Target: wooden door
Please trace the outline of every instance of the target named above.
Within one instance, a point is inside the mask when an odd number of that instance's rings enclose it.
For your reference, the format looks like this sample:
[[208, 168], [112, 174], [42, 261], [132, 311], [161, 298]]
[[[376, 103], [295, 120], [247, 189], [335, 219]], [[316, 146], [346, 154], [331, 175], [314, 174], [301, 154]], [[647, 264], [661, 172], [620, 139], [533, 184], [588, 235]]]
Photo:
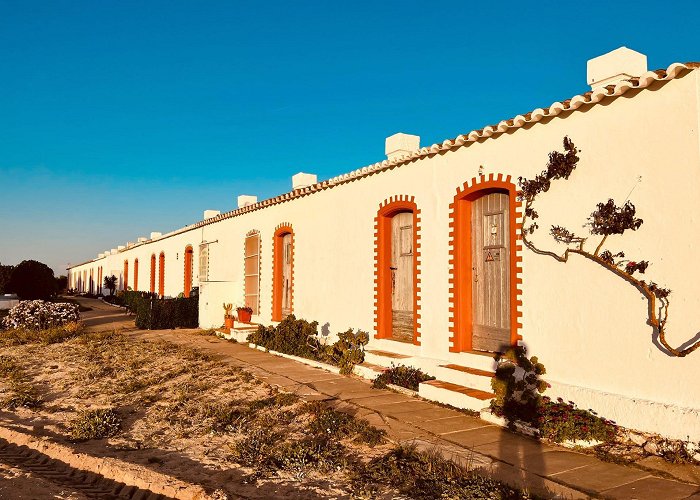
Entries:
[[292, 234], [284, 234], [282, 241], [283, 257], [282, 264], [282, 319], [292, 313], [292, 278], [291, 274], [292, 260]]
[[412, 342], [414, 334], [414, 318], [413, 314], [414, 304], [413, 282], [414, 260], [413, 237], [413, 214], [409, 212], [402, 212], [393, 216], [391, 222], [392, 233], [391, 242], [392, 256], [391, 260], [392, 300], [392, 336], [393, 340]]
[[472, 202], [471, 236], [473, 293], [472, 298], [472, 343], [473, 349], [487, 351], [502, 352], [510, 343], [511, 334], [510, 329], [510, 265], [509, 198], [508, 194], [497, 192], [483, 195]]

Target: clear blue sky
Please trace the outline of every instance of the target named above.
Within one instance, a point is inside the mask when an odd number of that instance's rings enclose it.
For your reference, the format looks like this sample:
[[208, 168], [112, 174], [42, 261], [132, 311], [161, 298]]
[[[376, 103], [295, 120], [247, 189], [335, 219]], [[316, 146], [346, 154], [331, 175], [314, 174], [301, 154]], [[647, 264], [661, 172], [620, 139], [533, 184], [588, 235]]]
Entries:
[[623, 45], [648, 54], [650, 68], [665, 67], [675, 61], [700, 60], [700, 2], [447, 2], [388, 2], [82, 1], [0, 1], [0, 262], [13, 264], [30, 257], [45, 262], [57, 271], [151, 231], [169, 231], [200, 219], [203, 209], [232, 210], [237, 194], [256, 194], [262, 199], [290, 190], [290, 176], [299, 171], [317, 173], [321, 180], [384, 159], [384, 138], [398, 131], [420, 135], [425, 146], [586, 91], [585, 60]]

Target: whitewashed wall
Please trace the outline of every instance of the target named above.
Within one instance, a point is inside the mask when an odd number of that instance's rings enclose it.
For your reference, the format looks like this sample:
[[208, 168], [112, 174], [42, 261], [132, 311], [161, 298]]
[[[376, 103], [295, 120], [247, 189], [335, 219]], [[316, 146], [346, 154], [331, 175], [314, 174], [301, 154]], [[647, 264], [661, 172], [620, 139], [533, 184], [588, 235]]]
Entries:
[[[612, 197], [621, 204], [629, 194], [645, 224], [636, 232], [609, 238], [607, 247], [652, 263], [647, 272], [649, 278], [673, 290], [668, 336], [674, 346], [694, 337], [700, 329], [700, 263], [695, 256], [700, 245], [698, 217], [700, 201], [699, 81], [697, 70], [682, 77], [572, 112], [443, 154], [436, 155], [318, 193], [145, 244], [75, 268], [79, 270], [102, 265], [106, 271], [123, 269], [123, 259], [129, 258], [130, 280], [133, 284], [133, 258], [140, 259], [138, 290], [149, 290], [150, 255], [166, 251], [166, 295], [174, 296], [183, 291], [183, 253], [189, 243], [195, 250], [193, 283], [197, 285], [198, 242], [210, 240], [210, 282], [201, 283], [200, 326], [217, 327], [223, 323], [222, 302], [243, 303], [243, 248], [246, 232], [255, 229], [261, 233], [261, 315], [253, 319], [266, 324], [271, 321], [272, 269], [272, 239], [275, 226], [286, 221], [294, 228], [294, 314], [327, 325], [333, 333], [352, 327], [372, 331], [374, 323], [374, 218], [380, 203], [393, 195], [413, 195], [421, 213], [421, 345], [410, 352], [426, 359], [460, 361], [460, 354], [449, 354], [448, 232], [449, 208], [458, 187], [475, 176], [482, 165], [485, 173], [532, 177], [544, 168], [549, 151], [561, 148], [562, 138], [568, 134], [581, 150], [579, 167], [568, 181], [558, 181], [538, 202], [541, 229], [534, 239], [541, 247], [556, 249], [548, 234], [548, 226], [557, 223], [579, 232], [597, 203]], [[700, 439], [700, 351], [685, 358], [668, 357], [654, 345], [646, 319], [647, 303], [633, 287], [592, 263], [574, 255], [567, 265], [523, 250], [523, 343], [545, 364], [553, 396], [563, 396], [627, 426], [680, 438]]]

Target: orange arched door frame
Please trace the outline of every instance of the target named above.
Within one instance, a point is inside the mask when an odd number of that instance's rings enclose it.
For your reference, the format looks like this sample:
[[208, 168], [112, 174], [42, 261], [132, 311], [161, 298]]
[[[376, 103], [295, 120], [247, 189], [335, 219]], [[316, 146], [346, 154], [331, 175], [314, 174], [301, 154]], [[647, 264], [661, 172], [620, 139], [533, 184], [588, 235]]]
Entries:
[[192, 280], [193, 252], [193, 248], [190, 244], [185, 248], [184, 259], [184, 296], [189, 298], [192, 287]]
[[420, 290], [420, 283], [418, 273], [418, 262], [420, 255], [420, 247], [419, 232], [420, 228], [419, 211], [412, 197], [396, 196], [382, 203], [375, 219], [376, 236], [375, 270], [376, 295], [375, 304], [376, 333], [375, 338], [392, 338], [392, 279], [391, 272], [392, 250], [392, 218], [399, 213], [411, 213], [413, 218], [413, 246], [414, 251], [413, 264], [413, 341], [414, 345], [420, 345], [419, 334], [419, 327], [420, 313], [418, 301], [418, 294]]
[[164, 297], [164, 282], [165, 260], [165, 253], [161, 252], [159, 256], [159, 273], [158, 288], [158, 292], [159, 296]]
[[149, 289], [150, 293], [155, 293], [156, 273], [156, 255], [152, 253], [151, 257], [150, 272], [150, 287]]
[[294, 233], [290, 224], [282, 224], [276, 228], [273, 238], [273, 278], [272, 317], [273, 321], [282, 321], [282, 306], [284, 289], [283, 282], [283, 261], [284, 255], [283, 240], [286, 235], [291, 235], [290, 275], [291, 273], [290, 286], [290, 308], [293, 312], [294, 282]]
[[517, 188], [510, 180], [510, 175], [504, 179], [500, 174], [495, 179], [492, 174], [488, 178], [480, 177], [464, 184], [455, 196], [452, 208], [450, 227], [452, 238], [450, 250], [451, 274], [450, 282], [452, 295], [450, 308], [452, 313], [450, 347], [450, 352], [472, 351], [472, 301], [473, 289], [471, 232], [472, 202], [484, 195], [495, 192], [507, 193], [509, 201], [510, 279], [510, 325], [511, 345], [516, 345], [518, 340], [523, 339], [518, 330], [522, 327], [520, 320], [521, 312], [517, 309], [520, 302], [520, 292], [522, 280], [516, 276], [521, 270], [521, 258], [518, 254], [518, 221], [521, 202], [517, 200]]
[[138, 283], [139, 265], [139, 261], [137, 257], [134, 261], [134, 265], [133, 278], [134, 281], [133, 285], [133, 289], [134, 291], [138, 291]]
[[128, 260], [124, 260], [123, 279], [123, 290], [127, 291], [128, 285]]

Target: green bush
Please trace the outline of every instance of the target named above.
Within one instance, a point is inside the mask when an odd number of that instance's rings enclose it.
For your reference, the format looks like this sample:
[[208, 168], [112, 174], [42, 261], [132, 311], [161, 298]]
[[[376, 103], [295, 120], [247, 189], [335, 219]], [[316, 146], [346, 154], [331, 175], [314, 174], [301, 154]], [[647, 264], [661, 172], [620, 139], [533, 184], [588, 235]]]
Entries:
[[354, 365], [364, 362], [364, 346], [369, 342], [369, 335], [361, 330], [355, 334], [351, 328], [345, 332], [338, 334], [338, 339], [333, 345], [323, 345], [318, 338], [318, 322], [309, 322], [302, 319], [298, 319], [293, 315], [289, 315], [276, 326], [259, 326], [257, 330], [248, 336], [247, 341], [274, 351], [315, 360], [341, 367], [341, 373], [347, 374], [352, 372]]
[[187, 298], [163, 299], [158, 297], [154, 294], [146, 292], [126, 291], [120, 295], [126, 308], [136, 315], [135, 323], [138, 329], [170, 329], [179, 327], [190, 328], [198, 328], [198, 296]]
[[427, 374], [416, 368], [403, 365], [392, 365], [390, 368], [379, 375], [373, 380], [373, 388], [386, 388], [388, 384], [394, 385], [406, 388], [414, 391], [418, 391], [420, 383], [430, 380], [434, 380], [436, 378]]

